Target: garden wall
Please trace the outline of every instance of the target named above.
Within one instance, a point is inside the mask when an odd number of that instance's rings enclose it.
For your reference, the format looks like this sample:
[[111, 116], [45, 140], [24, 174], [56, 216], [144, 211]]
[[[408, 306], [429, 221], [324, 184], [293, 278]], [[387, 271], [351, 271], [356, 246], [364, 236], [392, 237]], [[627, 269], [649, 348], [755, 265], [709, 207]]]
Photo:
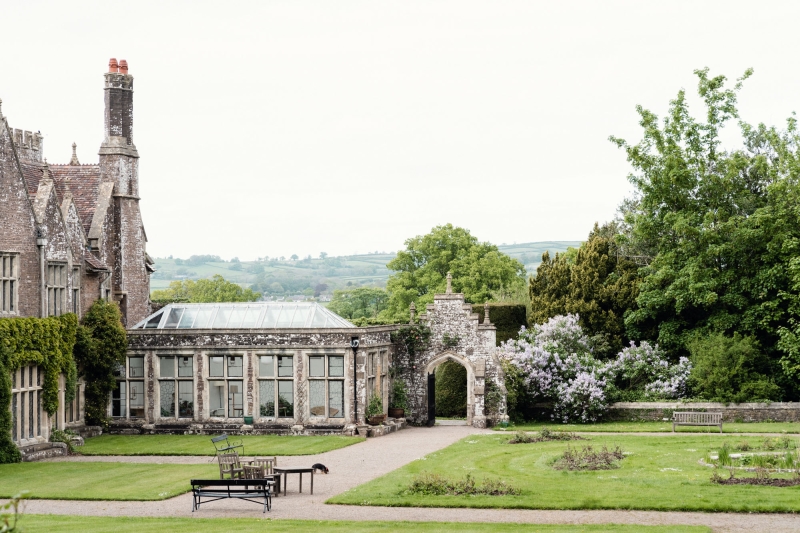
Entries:
[[[711, 402], [695, 402], [691, 403], [673, 402], [620, 402], [611, 405], [600, 421], [658, 421], [671, 420], [673, 411], [686, 412], [690, 411], [703, 412], [723, 412], [723, 422], [800, 422], [800, 402], [747, 403], [735, 404], [727, 404]], [[525, 412], [526, 419], [541, 420], [550, 420], [553, 411], [551, 406], [543, 404], [538, 404]]]

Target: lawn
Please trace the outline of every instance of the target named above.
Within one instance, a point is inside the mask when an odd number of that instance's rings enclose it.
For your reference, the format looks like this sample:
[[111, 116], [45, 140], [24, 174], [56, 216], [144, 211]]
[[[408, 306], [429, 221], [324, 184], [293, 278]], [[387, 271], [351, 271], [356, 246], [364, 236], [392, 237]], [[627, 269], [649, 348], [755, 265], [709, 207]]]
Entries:
[[[720, 448], [725, 440], [734, 445], [744, 438], [718, 435], [683, 435], [666, 438], [628, 435], [594, 435], [587, 441], [508, 444], [509, 435], [494, 434], [468, 437], [444, 449], [413, 462], [391, 473], [331, 498], [327, 503], [397, 506], [555, 509], [617, 509], [715, 511], [800, 512], [800, 487], [781, 488], [765, 486], [720, 485], [709, 482], [713, 470], [698, 463], [706, 452]], [[422, 473], [437, 473], [452, 479], [463, 479], [468, 473], [477, 479], [499, 479], [522, 491], [521, 496], [441, 496], [410, 494], [405, 491], [414, 477]], [[571, 446], [617, 444], [631, 454], [622, 460], [620, 468], [612, 470], [576, 472], [554, 470], [551, 465], [567, 448]], [[758, 438], [749, 437], [752, 444]]]
[[217, 464], [189, 465], [72, 462], [30, 462], [0, 465], [0, 498], [13, 496], [23, 490], [28, 490], [32, 499], [106, 500], [163, 500], [192, 490], [188, 482], [194, 478], [216, 478], [220, 474]]
[[31, 531], [46, 531], [50, 533], [80, 533], [113, 531], [117, 533], [159, 533], [165, 531], [172, 533], [240, 533], [267, 530], [277, 533], [296, 533], [318, 530], [333, 533], [358, 533], [398, 531], [411, 529], [422, 532], [499, 533], [529, 532], [534, 533], [603, 533], [607, 532], [634, 533], [641, 531], [647, 533], [710, 533], [710, 528], [695, 526], [586, 525], [552, 525], [481, 523], [411, 522], [384, 521], [377, 522], [235, 519], [98, 517], [43, 515], [25, 515], [19, 524]]
[[[556, 430], [583, 432], [628, 432], [632, 433], [651, 432], [672, 432], [672, 421], [663, 421], [661, 422], [603, 422], [592, 424], [563, 424], [556, 422], [532, 422], [511, 426], [507, 428], [494, 427], [495, 431], [502, 431], [511, 432], [519, 430], [528, 431], [535, 431], [545, 427]], [[800, 433], [800, 423], [780, 422], [738, 423], [723, 423], [723, 433]], [[683, 433], [720, 433], [717, 426], [678, 426], [675, 431]]]
[[[87, 439], [84, 446], [76, 450], [83, 455], [173, 455], [196, 456], [213, 456], [216, 452], [209, 435], [103, 435]], [[362, 437], [330, 436], [299, 436], [256, 435], [252, 436], [231, 437], [231, 440], [243, 440], [244, 452], [240, 455], [279, 456], [313, 455], [349, 446], [364, 441]]]

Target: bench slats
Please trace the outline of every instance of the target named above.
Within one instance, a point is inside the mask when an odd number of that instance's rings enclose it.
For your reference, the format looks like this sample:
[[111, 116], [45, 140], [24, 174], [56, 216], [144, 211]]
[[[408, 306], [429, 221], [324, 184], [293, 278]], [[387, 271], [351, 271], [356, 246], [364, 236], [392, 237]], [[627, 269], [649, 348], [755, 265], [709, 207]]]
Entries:
[[706, 412], [673, 412], [673, 432], [675, 432], [675, 428], [680, 425], [697, 426], [718, 426], [721, 434], [722, 432], [722, 413]]

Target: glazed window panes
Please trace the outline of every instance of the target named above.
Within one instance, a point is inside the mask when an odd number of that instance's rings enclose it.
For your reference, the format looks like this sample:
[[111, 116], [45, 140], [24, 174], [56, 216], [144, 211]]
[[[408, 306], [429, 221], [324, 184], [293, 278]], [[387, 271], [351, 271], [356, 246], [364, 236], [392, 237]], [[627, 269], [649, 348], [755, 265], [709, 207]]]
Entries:
[[198, 311], [192, 327], [194, 329], [203, 329], [207, 328], [209, 324], [208, 324], [212, 314], [213, 309], [207, 308], [200, 308]]
[[160, 366], [160, 378], [170, 378], [175, 377], [175, 357], [159, 357]]
[[193, 358], [190, 356], [182, 356], [177, 358], [178, 373], [178, 377], [186, 377], [188, 378], [193, 377]]
[[17, 280], [18, 276], [17, 269], [17, 255], [5, 254], [0, 253], [0, 312], [11, 313], [16, 313], [16, 302]]
[[239, 356], [227, 356], [228, 370], [228, 377], [243, 377], [243, 357]]
[[309, 376], [314, 377], [325, 377], [325, 356], [309, 356]]
[[281, 417], [288, 418], [294, 417], [293, 389], [293, 382], [288, 380], [279, 380], [278, 382], [278, 416]]
[[253, 328], [257, 327], [258, 321], [261, 312], [260, 308], [248, 307], [243, 321], [241, 325], [242, 328]]
[[72, 273], [72, 312], [76, 314], [76, 315], [80, 315], [80, 289], [81, 277], [79, 268], [73, 268]]
[[209, 359], [209, 377], [224, 377], [224, 356], [210, 356]]
[[181, 317], [177, 327], [180, 329], [192, 328], [195, 318], [197, 314], [197, 309], [187, 308]]
[[193, 381], [178, 381], [178, 393], [179, 417], [190, 418], [194, 416], [193, 407]]
[[130, 417], [144, 417], [145, 414], [144, 409], [144, 382], [140, 381], [131, 381], [129, 384], [129, 401]]
[[276, 416], [275, 409], [275, 400], [276, 388], [274, 380], [259, 380], [260, 413], [259, 411], [260, 417], [268, 417], [273, 418]]
[[243, 382], [231, 380], [232, 381], [228, 381], [228, 417], [240, 418], [243, 417]]
[[48, 264], [47, 269], [48, 314], [52, 316], [58, 316], [62, 314], [66, 311], [66, 290], [67, 282], [66, 265], [62, 264]]
[[183, 308], [172, 308], [169, 312], [164, 328], [172, 329], [177, 328], [180, 319], [183, 312]]
[[144, 378], [144, 357], [129, 357], [129, 378]]
[[226, 328], [231, 314], [231, 307], [220, 307], [217, 312], [216, 316], [213, 322], [213, 328]]
[[326, 380], [309, 380], [309, 407], [311, 416], [317, 416], [321, 417], [326, 415]]
[[275, 357], [271, 355], [267, 355], [265, 356], [259, 356], [259, 377], [275, 377]]
[[160, 395], [160, 417], [175, 417], [175, 381], [170, 380], [159, 381]]
[[328, 376], [331, 377], [344, 377], [344, 357], [340, 356], [328, 356], [328, 363], [329, 367]]
[[293, 377], [293, 356], [278, 356], [278, 377]]
[[112, 393], [112, 417], [127, 417], [127, 383], [124, 381], [118, 381], [116, 387]]
[[225, 390], [226, 386], [226, 381], [210, 381], [209, 386], [210, 390], [209, 394], [210, 406], [209, 405], [210, 412], [210, 416], [215, 417], [226, 417], [226, 412], [225, 408], [227, 395]]
[[344, 418], [344, 381], [337, 381], [331, 380], [328, 381], [329, 393], [329, 418]]

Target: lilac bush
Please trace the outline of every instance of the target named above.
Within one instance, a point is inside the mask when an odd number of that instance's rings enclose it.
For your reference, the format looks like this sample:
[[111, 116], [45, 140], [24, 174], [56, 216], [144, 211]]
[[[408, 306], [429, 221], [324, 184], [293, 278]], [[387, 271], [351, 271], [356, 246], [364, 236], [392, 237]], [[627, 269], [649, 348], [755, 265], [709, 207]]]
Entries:
[[671, 399], [684, 397], [691, 364], [685, 357], [675, 365], [670, 365], [661, 349], [644, 341], [638, 346], [634, 343], [622, 350], [613, 361], [602, 363], [593, 356], [591, 343], [580, 327], [578, 315], [569, 314], [554, 317], [544, 324], [521, 329], [518, 339], [501, 344], [501, 356], [520, 372], [533, 400], [553, 402], [555, 417], [566, 423], [570, 421], [591, 422], [597, 420], [607, 408], [609, 401], [621, 399]]

